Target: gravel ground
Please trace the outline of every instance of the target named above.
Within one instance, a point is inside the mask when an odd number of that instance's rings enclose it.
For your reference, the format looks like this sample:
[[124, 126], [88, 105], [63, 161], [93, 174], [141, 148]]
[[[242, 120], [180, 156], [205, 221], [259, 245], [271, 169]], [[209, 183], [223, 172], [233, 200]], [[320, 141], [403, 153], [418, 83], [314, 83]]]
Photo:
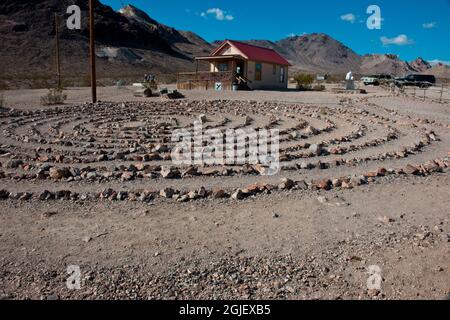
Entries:
[[[18, 111], [0, 113], [1, 132], [0, 139], [0, 299], [444, 299], [449, 295], [449, 237], [450, 178], [448, 173], [450, 136], [450, 108], [446, 104], [402, 97], [391, 97], [379, 88], [370, 88], [368, 95], [336, 94], [329, 92], [212, 92], [198, 91], [184, 92], [186, 99], [174, 102], [132, 97], [130, 89], [99, 88], [100, 99], [107, 102], [97, 105], [83, 104], [90, 94], [88, 89], [69, 89], [67, 106], [58, 109], [39, 106], [40, 90], [18, 90], [5, 92], [6, 103]], [[176, 119], [178, 127], [188, 125], [202, 113], [206, 114], [210, 127], [231, 128], [245, 126], [246, 115], [252, 118], [248, 125], [261, 127], [270, 124], [282, 130], [283, 167], [278, 175], [266, 178], [237, 166], [223, 175], [223, 167], [212, 175], [203, 172], [174, 179], [164, 176], [164, 168], [172, 163], [163, 149], [172, 147], [164, 138]], [[76, 265], [80, 271], [80, 290], [67, 288], [68, 266]], [[306, 144], [323, 146], [324, 151], [312, 154]], [[368, 286], [368, 280], [379, 279], [380, 287]], [[144, 153], [159, 156], [149, 160], [141, 160]], [[228, 196], [216, 197], [217, 189], [222, 189]], [[175, 192], [174, 198], [166, 196], [169, 188]], [[252, 189], [252, 183], [265, 188]], [[124, 157], [118, 155], [118, 151], [126, 151]], [[302, 137], [291, 136], [298, 131]], [[224, 116], [231, 121], [222, 123]]]

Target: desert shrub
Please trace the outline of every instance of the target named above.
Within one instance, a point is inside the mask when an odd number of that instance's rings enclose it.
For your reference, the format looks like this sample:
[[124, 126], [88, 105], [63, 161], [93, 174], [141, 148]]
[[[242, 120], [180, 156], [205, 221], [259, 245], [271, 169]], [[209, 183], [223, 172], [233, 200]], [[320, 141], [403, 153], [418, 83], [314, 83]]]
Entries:
[[330, 84], [333, 83], [337, 83], [342, 82], [345, 78], [345, 74], [341, 75], [328, 75], [327, 80], [326, 78], [326, 83]]
[[325, 86], [320, 84], [317, 84], [313, 86], [312, 90], [315, 91], [323, 91], [325, 90]]
[[66, 99], [67, 99], [67, 95], [64, 93], [62, 89], [58, 88], [53, 88], [48, 90], [50, 91], [45, 95], [41, 97], [41, 104], [44, 105], [54, 105], [63, 104]]
[[313, 83], [314, 79], [314, 78], [312, 75], [308, 74], [298, 74], [294, 79], [297, 84], [297, 89], [302, 90], [307, 90], [311, 89], [311, 84]]

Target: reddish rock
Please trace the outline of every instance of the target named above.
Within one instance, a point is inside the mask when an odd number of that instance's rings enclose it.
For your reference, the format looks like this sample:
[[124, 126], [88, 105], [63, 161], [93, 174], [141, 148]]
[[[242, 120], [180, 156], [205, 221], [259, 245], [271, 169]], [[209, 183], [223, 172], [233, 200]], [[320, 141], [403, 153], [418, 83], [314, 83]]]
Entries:
[[378, 175], [378, 173], [376, 172], [369, 172], [364, 175], [369, 178], [377, 177]]
[[321, 180], [317, 182], [317, 186], [319, 189], [326, 190], [330, 190], [332, 186], [332, 182], [328, 179], [325, 179]]

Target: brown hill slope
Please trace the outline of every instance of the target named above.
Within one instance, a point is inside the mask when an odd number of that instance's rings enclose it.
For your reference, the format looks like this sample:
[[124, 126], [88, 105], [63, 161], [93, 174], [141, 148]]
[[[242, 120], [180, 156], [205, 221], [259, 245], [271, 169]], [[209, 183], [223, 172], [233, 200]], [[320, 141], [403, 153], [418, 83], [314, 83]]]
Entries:
[[[18, 83], [22, 86], [44, 86], [48, 79], [53, 78], [55, 57], [54, 42], [55, 30], [53, 20], [55, 11], [62, 17], [67, 16], [65, 12], [68, 5], [75, 4], [79, 5], [82, 11], [82, 30], [68, 30], [65, 26], [65, 20], [61, 18], [59, 23], [62, 73], [64, 79], [85, 79], [88, 72], [88, 42], [87, 1], [79, 0], [3, 0], [0, 4], [0, 37], [2, 41], [0, 70], [1, 80], [11, 85]], [[118, 79], [129, 76], [138, 76], [150, 70], [155, 73], [164, 74], [193, 69], [192, 56], [211, 49], [210, 45], [198, 36], [188, 32], [182, 32], [158, 23], [143, 12], [131, 6], [124, 8], [124, 14], [114, 11], [96, 0], [96, 32], [99, 78]], [[21, 79], [28, 79], [24, 83]]]

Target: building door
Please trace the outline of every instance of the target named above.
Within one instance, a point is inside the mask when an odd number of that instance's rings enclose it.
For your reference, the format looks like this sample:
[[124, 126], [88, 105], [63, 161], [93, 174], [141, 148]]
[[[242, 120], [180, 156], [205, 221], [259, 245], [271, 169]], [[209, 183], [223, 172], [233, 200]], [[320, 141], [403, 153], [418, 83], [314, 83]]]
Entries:
[[244, 76], [244, 72], [245, 64], [244, 62], [237, 62], [236, 67], [236, 74], [239, 76]]

